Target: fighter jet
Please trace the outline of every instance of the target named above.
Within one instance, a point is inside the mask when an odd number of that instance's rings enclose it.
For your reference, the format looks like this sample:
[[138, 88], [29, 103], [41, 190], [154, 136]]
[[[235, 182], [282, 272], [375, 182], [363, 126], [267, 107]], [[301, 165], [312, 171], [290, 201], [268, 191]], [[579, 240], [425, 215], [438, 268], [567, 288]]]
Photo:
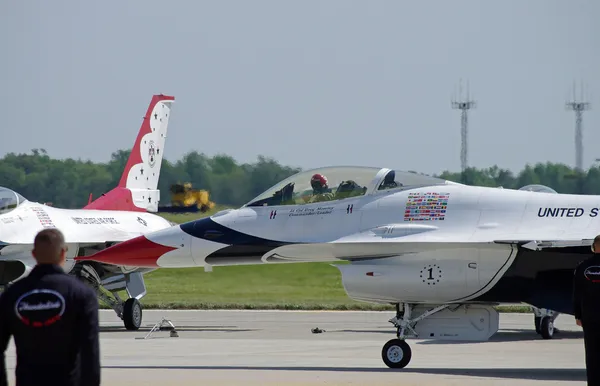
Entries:
[[[403, 368], [410, 362], [412, 354], [406, 338], [472, 341], [485, 341], [498, 331], [499, 315], [494, 305], [523, 303], [572, 315], [571, 300], [573, 270], [589, 253], [593, 238], [600, 232], [600, 200], [595, 196], [559, 194], [549, 189], [505, 189], [465, 185], [429, 176], [386, 168], [345, 166], [323, 168], [301, 172], [282, 181], [238, 209], [225, 210], [211, 216], [140, 236], [82, 258], [108, 264], [154, 268], [223, 266], [230, 265], [344, 261], [348, 263], [336, 265], [341, 273], [344, 288], [350, 298], [360, 301], [396, 305], [396, 315], [389, 321], [396, 329], [396, 338], [384, 344], [382, 358], [387, 367]], [[545, 315], [540, 319], [540, 329], [552, 329], [553, 318]]]
[[[35, 235], [44, 228], [57, 228], [63, 232], [69, 250], [64, 270], [81, 279], [96, 290], [100, 300], [113, 308], [128, 330], [138, 330], [142, 320], [142, 310], [139, 300], [147, 293], [142, 274], [150, 270], [143, 267], [129, 267], [91, 262], [81, 263], [75, 261], [75, 257], [90, 255], [109, 246], [152, 231], [168, 228], [176, 224], [150, 212], [157, 212], [161, 192], [157, 189], [171, 109], [175, 97], [155, 94], [151, 101], [118, 186], [81, 209], [64, 209], [30, 201], [15, 191], [0, 186], [0, 285], [6, 286], [28, 275], [36, 263], [31, 254]], [[125, 290], [130, 298], [123, 302], [118, 293]]]

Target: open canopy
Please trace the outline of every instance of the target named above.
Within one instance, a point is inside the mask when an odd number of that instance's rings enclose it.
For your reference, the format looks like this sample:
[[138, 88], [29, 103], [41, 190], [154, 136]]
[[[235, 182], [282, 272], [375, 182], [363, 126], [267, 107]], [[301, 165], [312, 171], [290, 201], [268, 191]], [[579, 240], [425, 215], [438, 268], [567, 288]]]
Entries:
[[0, 215], [7, 213], [15, 209], [21, 204], [27, 200], [22, 196], [16, 192], [8, 188], [0, 187]]
[[300, 172], [280, 182], [246, 204], [247, 207], [254, 206], [298, 205], [316, 202], [330, 201], [371, 194], [375, 194], [380, 191], [399, 190], [423, 186], [446, 184], [446, 180], [410, 172], [399, 171], [386, 168], [351, 166], [337, 166], [314, 169]]

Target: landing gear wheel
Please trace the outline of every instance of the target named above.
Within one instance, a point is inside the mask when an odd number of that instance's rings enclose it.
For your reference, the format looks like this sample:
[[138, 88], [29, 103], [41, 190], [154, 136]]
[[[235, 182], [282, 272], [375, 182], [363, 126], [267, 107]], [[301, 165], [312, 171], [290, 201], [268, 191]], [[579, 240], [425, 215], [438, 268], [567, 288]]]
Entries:
[[541, 336], [545, 339], [552, 339], [554, 332], [554, 328], [553, 321], [551, 317], [544, 317], [541, 319], [540, 332]]
[[382, 350], [382, 358], [384, 362], [388, 367], [393, 368], [403, 368], [408, 365], [411, 359], [412, 353], [410, 347], [404, 340], [400, 339], [392, 339], [385, 344]]
[[541, 328], [540, 330], [541, 322], [541, 317], [535, 317], [534, 320], [535, 330], [537, 334], [541, 334]]
[[123, 311], [123, 318], [124, 324], [127, 330], [137, 330], [140, 328], [142, 321], [142, 308], [141, 304], [138, 299], [133, 298], [129, 298], [124, 304]]

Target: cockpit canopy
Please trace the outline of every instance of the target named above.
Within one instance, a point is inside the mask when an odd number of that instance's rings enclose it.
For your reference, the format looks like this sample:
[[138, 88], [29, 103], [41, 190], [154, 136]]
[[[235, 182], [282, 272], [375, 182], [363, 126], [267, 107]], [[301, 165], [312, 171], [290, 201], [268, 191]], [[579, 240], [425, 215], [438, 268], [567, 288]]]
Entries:
[[0, 187], [0, 215], [7, 213], [15, 209], [21, 204], [27, 200], [22, 196], [14, 191], [4, 187]]
[[385, 168], [344, 166], [328, 167], [309, 170], [298, 173], [286, 179], [272, 187], [245, 205], [245, 207], [287, 205], [298, 205], [328, 201], [334, 201], [352, 197], [361, 196], [391, 189], [398, 190], [423, 186], [446, 184], [445, 180], [415, 173], [393, 170]]
[[557, 191], [547, 186], [538, 184], [532, 184], [521, 187], [517, 190], [526, 191], [541, 192], [548, 193], [557, 194]]

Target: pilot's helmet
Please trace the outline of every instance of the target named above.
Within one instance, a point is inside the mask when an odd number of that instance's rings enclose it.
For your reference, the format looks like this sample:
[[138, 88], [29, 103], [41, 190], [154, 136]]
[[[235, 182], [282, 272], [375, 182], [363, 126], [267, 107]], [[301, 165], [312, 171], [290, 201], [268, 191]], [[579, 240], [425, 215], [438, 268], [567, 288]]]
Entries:
[[327, 179], [324, 175], [320, 174], [314, 174], [311, 178], [311, 186], [315, 192], [316, 191], [321, 192], [328, 188], [328, 183]]

